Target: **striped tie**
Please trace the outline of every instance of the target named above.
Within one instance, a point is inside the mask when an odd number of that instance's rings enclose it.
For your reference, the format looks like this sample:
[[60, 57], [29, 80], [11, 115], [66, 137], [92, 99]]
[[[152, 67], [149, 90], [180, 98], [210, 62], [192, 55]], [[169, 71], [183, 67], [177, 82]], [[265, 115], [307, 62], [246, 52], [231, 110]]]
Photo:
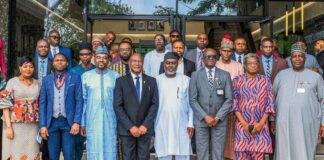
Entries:
[[271, 72], [270, 65], [270, 61], [268, 58], [266, 61], [267, 65], [266, 63], [266, 75], [267, 77], [271, 77]]
[[45, 73], [44, 75], [44, 62], [45, 64], [44, 60], [41, 60], [41, 64], [39, 72], [39, 79], [41, 83], [43, 76], [44, 78]]
[[214, 84], [214, 79], [212, 75], [212, 70], [210, 69], [208, 73], [209, 73], [208, 76], [209, 87], [212, 88], [213, 88]]

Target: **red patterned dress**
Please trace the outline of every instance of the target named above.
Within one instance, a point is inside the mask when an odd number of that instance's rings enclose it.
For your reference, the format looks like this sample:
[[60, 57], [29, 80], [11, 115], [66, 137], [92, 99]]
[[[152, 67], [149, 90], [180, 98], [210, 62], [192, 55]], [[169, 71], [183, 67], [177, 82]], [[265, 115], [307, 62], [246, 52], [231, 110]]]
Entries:
[[[275, 115], [274, 106], [274, 101], [272, 91], [271, 80], [262, 75], [258, 75], [254, 78], [248, 78], [246, 74], [244, 74], [233, 79], [233, 101], [232, 112], [240, 112], [247, 123], [252, 124], [260, 121], [265, 113], [269, 113], [271, 115]], [[235, 159], [245, 159], [239, 156], [245, 155], [241, 153], [261, 153], [260, 156], [264, 153], [272, 153], [272, 144], [267, 120], [261, 132], [251, 136], [243, 130], [241, 123], [237, 119], [235, 127]]]
[[17, 160], [26, 159], [30, 160], [39, 159], [39, 145], [36, 139], [39, 129], [38, 125], [39, 117], [38, 104], [38, 100], [40, 89], [40, 85], [38, 81], [34, 79], [33, 85], [29, 86], [24, 84], [20, 81], [18, 77], [14, 77], [8, 81], [7, 85], [4, 91], [0, 92], [0, 109], [9, 108], [10, 110], [10, 118], [12, 126], [14, 133], [14, 138], [8, 143], [10, 158], [12, 160]]

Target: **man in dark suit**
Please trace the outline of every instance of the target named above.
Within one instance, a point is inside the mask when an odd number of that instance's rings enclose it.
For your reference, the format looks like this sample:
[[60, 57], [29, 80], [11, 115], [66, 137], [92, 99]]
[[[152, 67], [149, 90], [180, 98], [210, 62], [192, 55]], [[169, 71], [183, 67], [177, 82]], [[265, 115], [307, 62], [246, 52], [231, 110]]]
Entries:
[[203, 58], [203, 52], [206, 48], [209, 43], [208, 36], [204, 33], [200, 33], [202, 34], [198, 34], [196, 41], [197, 48], [189, 51], [186, 55], [186, 56], [184, 57], [193, 62], [195, 62], [197, 71], [204, 67]]
[[53, 69], [52, 60], [51, 61], [48, 57], [49, 51], [49, 44], [46, 39], [41, 39], [37, 41], [36, 51], [37, 55], [34, 61], [35, 65], [35, 70], [33, 74], [33, 77], [36, 79], [40, 80], [40, 82], [43, 80], [41, 79], [49, 74], [50, 74]]
[[[172, 43], [172, 52], [174, 52], [178, 54], [179, 58], [178, 62], [177, 73], [183, 74], [189, 77], [191, 77], [192, 72], [194, 72], [196, 70], [195, 63], [191, 61], [190, 61], [183, 57], [183, 54], [185, 49], [185, 45], [183, 41], [181, 40], [177, 40]], [[163, 63], [162, 61], [161, 63], [159, 73], [161, 74], [165, 72], [164, 70]]]
[[59, 32], [57, 30], [53, 30], [49, 32], [48, 41], [50, 44], [50, 54], [49, 52], [48, 57], [51, 61], [53, 59], [54, 55], [58, 53], [62, 53], [67, 57], [68, 63], [68, 70], [70, 70], [72, 66], [72, 54], [70, 49], [62, 46], [60, 44], [60, 40], [61, 38]]
[[[53, 69], [52, 60], [49, 59], [48, 56], [50, 48], [49, 45], [48, 41], [44, 39], [40, 39], [37, 43], [36, 50], [37, 55], [35, 57], [34, 61], [35, 65], [35, 69], [33, 74], [33, 78], [37, 79], [41, 82], [42, 82], [42, 78], [50, 74]], [[41, 145], [40, 149], [42, 153], [42, 160], [49, 160], [49, 156], [47, 144], [47, 140], [43, 140]]]
[[145, 160], [149, 159], [150, 154], [149, 153], [150, 141], [152, 136], [154, 132], [154, 124], [158, 109], [159, 102], [158, 101], [158, 93], [157, 84], [155, 79], [146, 75], [142, 72], [143, 70], [143, 60], [139, 54], [133, 54], [130, 59], [130, 63], [131, 73], [117, 79], [116, 84], [114, 95], [114, 107], [117, 117], [118, 122], [117, 127], [117, 131], [120, 137], [122, 144], [122, 159], [127, 160]]
[[[286, 60], [279, 57], [273, 55], [274, 51], [274, 47], [272, 39], [268, 38], [266, 38], [261, 41], [261, 45], [260, 48], [262, 52], [261, 58], [261, 62], [259, 65], [259, 74], [267, 76], [271, 81], [273, 83], [276, 76], [280, 71], [285, 69], [288, 68], [288, 64]], [[270, 132], [270, 134], [272, 141], [272, 145], [274, 151], [275, 145], [275, 135]], [[274, 123], [270, 122], [270, 128], [274, 128]], [[273, 154], [269, 154], [270, 160], [274, 159], [273, 158]]]
[[64, 159], [67, 160], [74, 160], [75, 137], [79, 132], [82, 115], [83, 104], [82, 89], [81, 79], [79, 75], [72, 73], [67, 72], [66, 69], [68, 65], [67, 59], [64, 54], [58, 53], [55, 56], [54, 54], [53, 65], [56, 71], [43, 78], [40, 97], [40, 132], [42, 137], [48, 141], [49, 156], [51, 160], [58, 160], [62, 148]]
[[247, 45], [246, 41], [243, 37], [239, 37], [235, 39], [234, 43], [234, 47], [235, 51], [232, 55], [231, 59], [236, 61], [242, 64], [243, 66], [244, 61], [244, 57], [247, 51]]
[[260, 65], [259, 74], [264, 75], [270, 78], [272, 84], [277, 74], [282, 70], [288, 68], [288, 65], [286, 60], [279, 57], [273, 56], [274, 50], [273, 42], [272, 39], [266, 38], [268, 39], [264, 39], [261, 43], [261, 47], [260, 47], [262, 51], [261, 61]]

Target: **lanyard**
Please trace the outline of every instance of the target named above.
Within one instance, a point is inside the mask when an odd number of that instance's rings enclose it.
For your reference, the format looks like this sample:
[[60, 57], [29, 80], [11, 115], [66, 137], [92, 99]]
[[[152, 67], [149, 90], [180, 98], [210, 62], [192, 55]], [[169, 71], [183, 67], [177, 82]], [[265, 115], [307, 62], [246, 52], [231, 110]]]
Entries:
[[66, 77], [66, 72], [64, 73], [62, 78], [58, 78], [58, 77], [55, 73], [55, 83], [56, 81], [55, 85], [59, 90], [63, 85], [65, 81]]

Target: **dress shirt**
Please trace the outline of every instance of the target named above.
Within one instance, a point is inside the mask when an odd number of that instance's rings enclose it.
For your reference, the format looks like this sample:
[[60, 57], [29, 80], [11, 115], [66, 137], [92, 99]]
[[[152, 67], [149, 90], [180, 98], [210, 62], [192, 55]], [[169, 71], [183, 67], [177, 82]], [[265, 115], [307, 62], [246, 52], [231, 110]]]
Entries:
[[[217, 68], [214, 67], [210, 70], [212, 70], [212, 77], [214, 80], [215, 74], [215, 69]], [[207, 78], [209, 78], [209, 71], [210, 69], [206, 67], [205, 68], [207, 74]]]
[[244, 56], [243, 52], [240, 56], [237, 52], [234, 52], [235, 57], [235, 61], [239, 62], [238, 59], [239, 61], [239, 57], [241, 57], [242, 65], [244, 64]]
[[178, 65], [176, 73], [183, 74], [184, 74], [184, 66], [183, 57], [180, 62], [179, 64], [178, 62]]
[[38, 75], [38, 79], [40, 79], [41, 72], [40, 74], [41, 68], [41, 63], [42, 65], [41, 61], [43, 60], [44, 62], [44, 69], [42, 74], [44, 78], [47, 74], [47, 69], [48, 61], [48, 57], [45, 58], [45, 59], [41, 59], [38, 55], [38, 67], [37, 65], [38, 69], [37, 71]]
[[50, 44], [50, 48], [52, 56], [54, 57], [54, 48], [56, 48], [56, 53], [59, 53], [59, 46], [55, 46], [55, 47], [51, 45]]
[[262, 56], [262, 63], [265, 74], [266, 72], [267, 64], [266, 60], [271, 60], [269, 61], [270, 69], [270, 74], [272, 72], [273, 58], [273, 54], [269, 59], [267, 58], [263, 55]]

